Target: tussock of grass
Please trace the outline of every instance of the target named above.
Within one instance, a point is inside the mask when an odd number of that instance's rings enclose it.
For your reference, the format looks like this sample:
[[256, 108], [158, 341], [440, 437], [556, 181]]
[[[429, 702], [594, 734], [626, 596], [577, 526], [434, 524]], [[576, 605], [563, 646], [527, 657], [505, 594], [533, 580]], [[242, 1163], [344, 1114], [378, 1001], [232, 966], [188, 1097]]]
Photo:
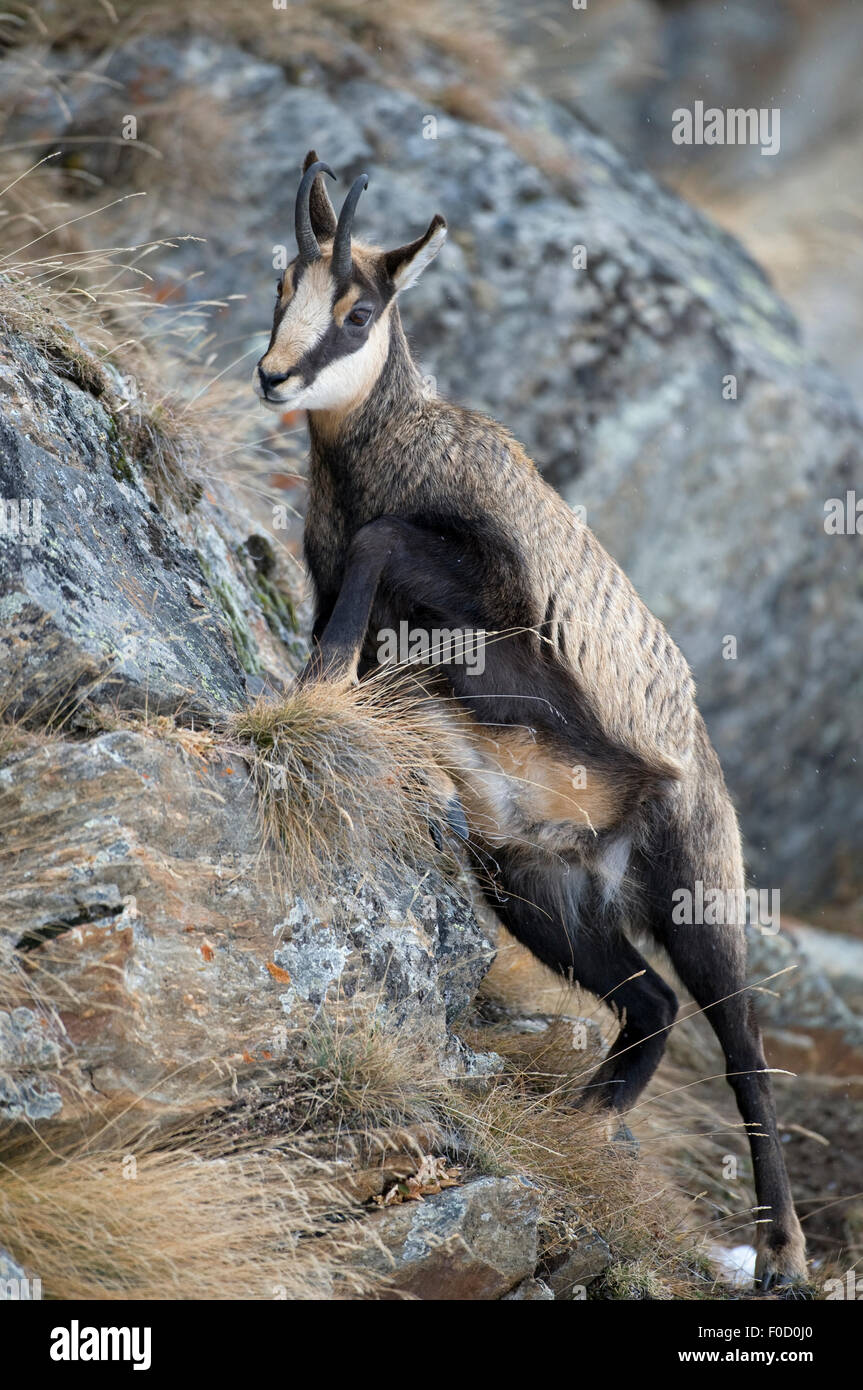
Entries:
[[349, 1008], [320, 1013], [304, 1033], [297, 1072], [309, 1107], [307, 1114], [313, 1128], [319, 1128], [327, 1116], [340, 1129], [357, 1129], [371, 1134], [408, 1126], [433, 1131], [440, 1119], [447, 1088], [432, 1059], [423, 1052], [419, 1040], [383, 1027], [372, 1000], [353, 1000]]
[[259, 1142], [256, 1148], [226, 1147], [215, 1128], [173, 1144], [165, 1134], [139, 1133], [110, 1124], [96, 1140], [59, 1151], [33, 1145], [0, 1160], [0, 1221], [5, 1249], [41, 1282], [44, 1297], [55, 1299], [325, 1299], [372, 1296], [376, 1281], [351, 1268], [349, 1253], [357, 1244], [358, 1208], [346, 1190], [333, 1184], [333, 1174], [324, 1163], [286, 1154], [277, 1142]]
[[565, 1251], [567, 1230], [587, 1224], [605, 1240], [618, 1260], [646, 1262], [656, 1273], [657, 1282], [685, 1297], [703, 1240], [693, 1231], [690, 1212], [677, 1187], [649, 1160], [636, 1158], [626, 1145], [613, 1142], [608, 1115], [587, 1105], [577, 1108], [574, 1099], [583, 1083], [584, 1057], [573, 1053], [569, 1068], [537, 1077], [530, 1052], [519, 1062], [516, 1038], [509, 1046], [506, 1071], [490, 1084], [487, 1093], [452, 1112], [464, 1127], [468, 1146], [481, 1170], [498, 1174], [517, 1173], [540, 1185], [543, 1217], [552, 1231], [558, 1232], [546, 1254], [552, 1257]]
[[338, 866], [350, 863], [359, 873], [373, 875], [384, 865], [409, 867], [427, 863], [434, 853], [429, 824], [444, 828], [454, 787], [446, 768], [456, 759], [439, 712], [406, 682], [382, 675], [350, 688], [323, 680], [297, 686], [280, 701], [264, 698], [229, 719], [226, 732], [237, 753], [248, 761], [257, 792], [264, 840], [295, 890], [314, 892], [335, 881]]

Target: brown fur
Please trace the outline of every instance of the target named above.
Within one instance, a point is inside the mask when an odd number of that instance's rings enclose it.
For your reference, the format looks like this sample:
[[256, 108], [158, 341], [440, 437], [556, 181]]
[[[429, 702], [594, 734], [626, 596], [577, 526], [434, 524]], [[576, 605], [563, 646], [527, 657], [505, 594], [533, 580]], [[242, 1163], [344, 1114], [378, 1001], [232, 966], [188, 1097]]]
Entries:
[[599, 770], [585, 769], [585, 786], [576, 788], [573, 767], [563, 762], [523, 729], [489, 730], [477, 725], [466, 712], [459, 731], [464, 741], [465, 763], [457, 780], [469, 827], [490, 846], [521, 839], [537, 825], [554, 825], [565, 839], [569, 827], [596, 832], [616, 824], [622, 813], [620, 790], [614, 779]]

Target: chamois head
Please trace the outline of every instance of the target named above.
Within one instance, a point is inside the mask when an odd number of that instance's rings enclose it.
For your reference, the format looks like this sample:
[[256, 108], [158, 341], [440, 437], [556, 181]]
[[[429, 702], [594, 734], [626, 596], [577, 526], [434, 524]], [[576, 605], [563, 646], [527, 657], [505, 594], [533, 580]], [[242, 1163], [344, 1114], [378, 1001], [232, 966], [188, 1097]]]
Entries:
[[336, 176], [311, 150], [306, 158], [295, 204], [295, 225], [298, 254], [279, 279], [270, 343], [256, 367], [252, 384], [264, 403], [278, 410], [295, 409], [346, 411], [362, 401], [375, 383], [388, 354], [391, 306], [396, 295], [413, 283], [439, 250], [446, 236], [445, 218], [437, 214], [422, 237], [389, 253], [351, 240], [351, 230], [357, 202], [369, 179], [363, 173], [351, 184], [337, 220], [322, 175]]

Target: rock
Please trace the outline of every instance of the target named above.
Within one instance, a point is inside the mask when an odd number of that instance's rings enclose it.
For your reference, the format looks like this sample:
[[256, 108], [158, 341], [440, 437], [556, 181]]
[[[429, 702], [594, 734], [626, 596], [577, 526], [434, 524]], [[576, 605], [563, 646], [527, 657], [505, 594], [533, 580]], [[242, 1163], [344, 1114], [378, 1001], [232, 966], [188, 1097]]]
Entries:
[[[830, 981], [806, 946], [806, 937], [793, 928], [770, 936], [750, 926], [747, 930], [749, 979], [753, 982], [767, 981], [757, 995], [758, 1014], [764, 1031], [769, 1063], [793, 1070], [824, 1075], [855, 1076], [863, 1070], [863, 1023]], [[767, 978], [783, 970], [789, 972], [771, 980]]]
[[537, 1256], [538, 1189], [524, 1179], [483, 1177], [421, 1201], [394, 1206], [371, 1216], [367, 1221], [369, 1244], [361, 1259], [364, 1268], [390, 1276], [392, 1297], [409, 1295], [424, 1300], [498, 1300], [532, 1276]]
[[583, 1299], [587, 1286], [606, 1271], [612, 1263], [613, 1259], [609, 1246], [596, 1232], [587, 1227], [568, 1227], [563, 1235], [556, 1233], [553, 1252], [546, 1255], [540, 1263], [537, 1273], [550, 1288], [556, 1300], [570, 1301]]
[[0, 527], [0, 650], [7, 675], [3, 701], [6, 710], [47, 716], [76, 690], [131, 708], [208, 714], [238, 707], [246, 702], [245, 674], [269, 670], [278, 683], [292, 672], [288, 651], [272, 639], [260, 566], [266, 563], [267, 540], [241, 533], [210, 489], [208, 498], [186, 499], [186, 506], [156, 505], [146, 486], [142, 460], [126, 453], [112, 409], [112, 397], [95, 377], [86, 387], [68, 379], [45, 354], [17, 334], [0, 335], [0, 497], [14, 500], [18, 524]]
[[509, 1293], [504, 1294], [501, 1301], [554, 1301], [554, 1295], [551, 1289], [541, 1280], [530, 1278], [524, 1280]]
[[383, 1024], [410, 1028], [429, 1056], [448, 1072], [488, 1071], [495, 1062], [477, 1057], [450, 1036], [447, 1023], [465, 1009], [493, 953], [463, 896], [430, 868], [420, 889], [383, 873], [374, 886], [355, 884], [346, 865], [326, 919], [311, 916], [304, 901], [275, 891], [261, 863], [254, 797], [244, 765], [211, 749], [206, 757], [188, 753], [178, 741], [122, 730], [79, 742], [51, 740], [15, 751], [0, 768], [0, 881], [0, 971], [8, 981], [0, 1021], [0, 1103], [7, 1118], [73, 1118], [97, 1096], [138, 1096], [145, 1107], [227, 1093], [232, 1068], [277, 1067], [293, 1031], [324, 1003], [369, 996]]
[[859, 1015], [863, 1014], [863, 941], [840, 932], [826, 931], [807, 925], [795, 923], [791, 928], [792, 937], [817, 969], [822, 974], [851, 1010]]
[[[750, 862], [764, 885], [777, 886], [798, 910], [862, 888], [859, 846], [863, 824], [852, 724], [863, 616], [854, 585], [854, 536], [825, 532], [825, 503], [852, 490], [861, 471], [861, 418], [843, 387], [806, 353], [790, 313], [736, 242], [622, 156], [572, 109], [526, 88], [509, 92], [505, 115], [517, 137], [439, 110], [437, 140], [424, 139], [430, 103], [384, 77], [375, 56], [335, 29], [325, 63], [296, 39], [287, 62], [265, 60], [219, 37], [143, 37], [115, 46], [103, 68], [117, 95], [101, 84], [69, 83], [66, 134], [81, 136], [128, 106], [128, 90], [154, 109], [182, 90], [191, 106], [231, 120], [231, 140], [221, 140], [218, 192], [169, 179], [144, 225], [140, 200], [114, 211], [118, 238], [191, 231], [208, 242], [182, 242], [169, 262], [178, 273], [200, 272], [199, 293], [217, 297], [243, 290], [223, 328], [233, 358], [239, 338], [252, 352], [267, 341], [274, 244], [290, 245], [295, 168], [312, 142], [346, 180], [367, 166], [373, 179], [359, 211], [358, 232], [371, 240], [404, 241], [440, 206], [450, 218], [451, 237], [439, 264], [404, 301], [408, 328], [429, 373], [443, 390], [491, 412], [512, 428], [570, 502], [585, 507], [588, 521], [680, 643], [694, 668], [701, 704], [741, 814]], [[48, 88], [34, 90], [25, 51], [2, 79], [13, 111], [6, 138], [32, 139], [56, 108]], [[79, 157], [94, 176], [147, 185], [147, 152], [87, 143]], [[416, 89], [441, 78], [440, 60], [417, 40], [404, 60]], [[532, 163], [526, 143], [538, 129], [566, 155], [565, 168], [545, 173]], [[223, 697], [238, 695], [238, 673], [213, 650], [201, 676]], [[171, 658], [154, 636], [168, 689], [174, 689]], [[182, 613], [182, 574], [168, 589]], [[573, 269], [573, 247], [585, 247], [585, 269]], [[55, 49], [48, 60], [55, 70], [71, 60]], [[233, 167], [221, 169], [224, 150], [233, 151]], [[741, 35], [749, 21], [737, 5]]]

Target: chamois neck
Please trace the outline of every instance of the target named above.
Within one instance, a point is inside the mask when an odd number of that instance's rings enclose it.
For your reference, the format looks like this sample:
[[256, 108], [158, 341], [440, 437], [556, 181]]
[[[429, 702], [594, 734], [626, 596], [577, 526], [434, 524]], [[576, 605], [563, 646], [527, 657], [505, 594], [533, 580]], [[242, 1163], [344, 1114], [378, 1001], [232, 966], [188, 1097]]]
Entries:
[[393, 420], [406, 414], [423, 399], [423, 383], [421, 375], [411, 355], [401, 322], [398, 307], [394, 303], [389, 315], [389, 340], [387, 354], [380, 372], [370, 391], [355, 407], [342, 411], [325, 410], [309, 411], [308, 420], [313, 453], [326, 453], [347, 447], [364, 447], [392, 426]]

